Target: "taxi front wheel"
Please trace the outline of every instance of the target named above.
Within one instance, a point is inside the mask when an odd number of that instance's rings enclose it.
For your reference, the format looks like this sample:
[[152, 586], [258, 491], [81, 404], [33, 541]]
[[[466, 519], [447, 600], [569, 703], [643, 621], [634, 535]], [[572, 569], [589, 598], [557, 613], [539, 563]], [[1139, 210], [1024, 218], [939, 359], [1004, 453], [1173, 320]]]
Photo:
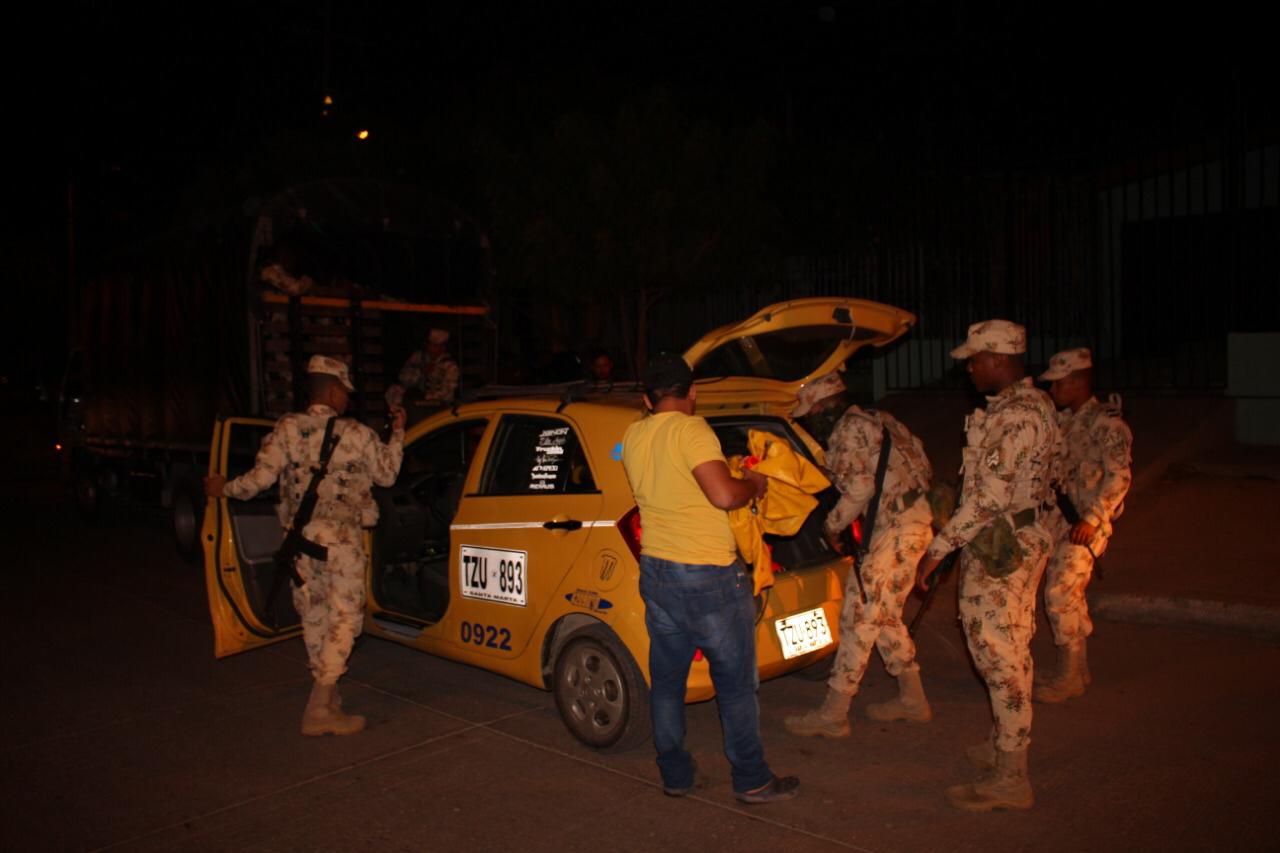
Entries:
[[199, 563], [204, 556], [200, 536], [205, 510], [205, 496], [199, 483], [195, 481], [184, 481], [174, 492], [171, 515], [175, 543], [181, 558], [190, 563]]
[[637, 746], [649, 737], [651, 729], [648, 706], [648, 688], [638, 667], [628, 651], [606, 627], [588, 627], [576, 633], [564, 644], [556, 660], [553, 691], [557, 707], [569, 731], [585, 745], [604, 752], [620, 752]]

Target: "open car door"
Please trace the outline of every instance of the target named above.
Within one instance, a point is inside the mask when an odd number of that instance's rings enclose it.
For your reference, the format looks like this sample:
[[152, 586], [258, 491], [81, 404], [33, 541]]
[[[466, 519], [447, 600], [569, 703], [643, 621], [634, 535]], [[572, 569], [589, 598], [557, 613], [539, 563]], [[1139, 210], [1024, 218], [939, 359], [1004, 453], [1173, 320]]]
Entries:
[[883, 346], [905, 334], [917, 319], [913, 313], [869, 300], [835, 297], [814, 297], [778, 303], [762, 309], [744, 321], [722, 327], [707, 334], [683, 354], [692, 367], [701, 393], [746, 391], [778, 401], [794, 399], [797, 391], [806, 383], [839, 367], [857, 350], [866, 345]]
[[[208, 501], [202, 530], [207, 592], [215, 636], [215, 655], [219, 658], [295, 636], [301, 627], [292, 603], [290, 581], [276, 576], [273, 558], [283, 539], [283, 530], [274, 510], [278, 492], [272, 488], [247, 501], [226, 498]], [[233, 479], [251, 468], [262, 440], [273, 428], [273, 421], [251, 418], [226, 418], [216, 422], [211, 447], [211, 471]]]

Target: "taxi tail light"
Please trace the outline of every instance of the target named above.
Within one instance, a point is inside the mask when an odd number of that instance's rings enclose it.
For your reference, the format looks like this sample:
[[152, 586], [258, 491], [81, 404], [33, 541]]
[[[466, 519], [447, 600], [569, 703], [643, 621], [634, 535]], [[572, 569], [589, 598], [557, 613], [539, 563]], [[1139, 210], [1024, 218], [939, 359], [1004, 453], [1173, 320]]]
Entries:
[[[642, 530], [639, 511], [638, 507], [634, 507], [617, 522], [617, 526], [627, 546], [637, 561], [640, 559]], [[701, 648], [696, 648], [692, 660], [697, 663], [705, 658]]]
[[772, 545], [765, 541], [764, 546], [770, 558], [770, 562], [771, 570], [774, 574], [786, 571], [786, 567], [773, 560], [773, 549]]
[[639, 562], [641, 551], [642, 527], [638, 507], [634, 507], [617, 522], [617, 526], [625, 543], [635, 559]]

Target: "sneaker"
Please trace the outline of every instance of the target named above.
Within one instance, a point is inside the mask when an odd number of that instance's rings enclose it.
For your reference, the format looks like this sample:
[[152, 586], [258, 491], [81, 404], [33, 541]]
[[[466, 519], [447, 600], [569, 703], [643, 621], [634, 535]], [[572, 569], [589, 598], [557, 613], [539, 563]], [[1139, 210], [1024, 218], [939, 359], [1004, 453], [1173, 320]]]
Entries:
[[792, 776], [780, 777], [775, 775], [768, 783], [752, 791], [742, 792], [735, 792], [735, 796], [739, 801], [749, 804], [762, 804], [791, 799], [798, 795], [799, 787], [799, 778]]

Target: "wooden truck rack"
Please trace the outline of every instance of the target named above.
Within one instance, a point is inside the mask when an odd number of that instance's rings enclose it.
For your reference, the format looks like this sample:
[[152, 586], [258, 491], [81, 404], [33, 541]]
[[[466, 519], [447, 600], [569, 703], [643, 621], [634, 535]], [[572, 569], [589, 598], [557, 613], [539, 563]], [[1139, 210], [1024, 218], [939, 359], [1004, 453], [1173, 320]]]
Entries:
[[304, 376], [307, 362], [314, 354], [330, 355], [348, 362], [356, 390], [352, 396], [351, 414], [375, 428], [382, 428], [385, 412], [384, 393], [412, 351], [423, 342], [420, 329], [416, 335], [401, 325], [398, 336], [391, 333], [395, 323], [424, 315], [433, 316], [433, 323], [451, 332], [450, 349], [459, 364], [462, 387], [476, 388], [493, 380], [496, 359], [494, 335], [487, 306], [429, 304], [327, 296], [294, 296], [263, 290], [255, 339], [261, 371], [253, 393], [260, 402], [263, 414], [274, 417], [302, 408], [306, 397]]

